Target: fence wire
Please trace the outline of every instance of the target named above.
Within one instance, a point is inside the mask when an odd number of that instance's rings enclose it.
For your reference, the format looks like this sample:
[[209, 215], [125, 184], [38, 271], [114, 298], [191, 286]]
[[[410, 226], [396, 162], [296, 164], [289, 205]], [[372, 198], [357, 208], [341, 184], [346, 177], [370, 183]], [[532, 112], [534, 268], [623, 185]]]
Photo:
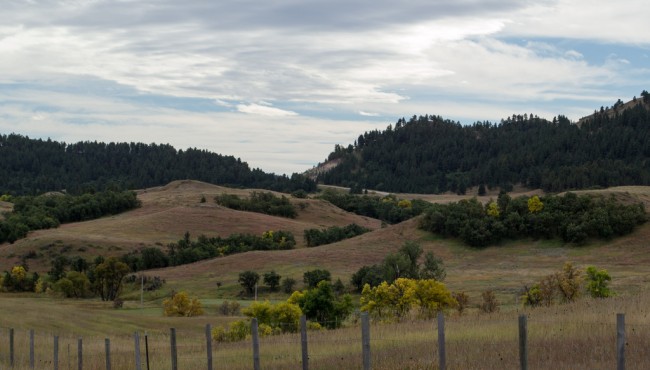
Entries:
[[[616, 319], [608, 317], [562, 320], [539, 319], [529, 316], [527, 323], [528, 360], [532, 368], [573, 369], [577, 368], [610, 369], [616, 367]], [[51, 332], [34, 332], [32, 341], [29, 329], [14, 328], [12, 341], [10, 328], [0, 328], [0, 368], [29, 369], [32, 363], [36, 369], [53, 368], [57, 358], [59, 369], [78, 369], [81, 362], [83, 369], [102, 369], [106, 367], [105, 338], [70, 335], [57, 335]], [[449, 317], [445, 322], [447, 368], [478, 369], [519, 368], [519, 360], [517, 320], [513, 318], [478, 319]], [[433, 321], [409, 321], [397, 323], [372, 323], [370, 330], [370, 358], [373, 369], [399, 369], [403, 368], [430, 369], [437, 368], [440, 355], [438, 351], [437, 322]], [[363, 350], [360, 324], [354, 324], [337, 330], [307, 331], [309, 369], [363, 369]], [[302, 353], [300, 332], [260, 337], [260, 362], [263, 369], [291, 369], [302, 368]], [[644, 369], [650, 362], [650, 353], [646, 350], [650, 345], [650, 321], [644, 316], [634, 315], [625, 324], [625, 345], [627, 366], [631, 369]], [[170, 331], [139, 332], [141, 369], [162, 369], [173, 369]], [[176, 333], [177, 369], [207, 369], [206, 334], [178, 329]], [[254, 365], [251, 338], [237, 342], [211, 342], [213, 369], [250, 369]], [[134, 336], [121, 335], [110, 337], [110, 360], [112, 369], [136, 369]], [[82, 345], [81, 361], [78, 353], [80, 340]], [[55, 336], [59, 342], [55, 353]]]

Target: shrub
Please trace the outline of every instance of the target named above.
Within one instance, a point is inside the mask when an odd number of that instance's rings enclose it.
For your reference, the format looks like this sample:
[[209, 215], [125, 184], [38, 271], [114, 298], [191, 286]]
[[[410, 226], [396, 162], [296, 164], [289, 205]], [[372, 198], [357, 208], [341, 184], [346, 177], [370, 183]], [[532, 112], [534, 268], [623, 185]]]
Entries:
[[290, 294], [294, 291], [293, 290], [296, 283], [296, 280], [292, 278], [286, 277], [282, 280], [282, 286], [284, 293]]
[[226, 300], [220, 305], [218, 309], [219, 313], [220, 313], [225, 316], [233, 316], [238, 314], [240, 309], [240, 305], [237, 301], [233, 301], [231, 302]]
[[611, 276], [607, 272], [606, 270], [597, 270], [595, 266], [590, 266], [586, 269], [587, 289], [591, 296], [595, 298], [606, 298], [612, 296], [613, 294], [609, 288], [608, 285], [611, 280]]
[[263, 278], [264, 284], [268, 286], [271, 291], [276, 291], [280, 283], [281, 276], [274, 271], [270, 271], [270, 272], [265, 273]]
[[118, 296], [113, 302], [113, 308], [115, 309], [119, 309], [123, 308], [124, 301], [120, 298]]
[[248, 270], [239, 274], [239, 278], [238, 281], [248, 294], [253, 294], [255, 287], [258, 282], [260, 277], [258, 273], [254, 271]]
[[479, 306], [480, 310], [485, 313], [490, 313], [498, 311], [499, 307], [499, 303], [496, 297], [494, 292], [492, 290], [488, 290], [482, 293], [483, 302]]
[[464, 292], [456, 292], [452, 293], [452, 295], [455, 300], [456, 300], [457, 304], [456, 308], [460, 316], [461, 315], [462, 315], [469, 304], [469, 296]]
[[170, 316], [189, 317], [202, 315], [204, 313], [200, 301], [196, 298], [190, 299], [185, 291], [174, 294], [170, 299], [163, 300], [163, 312], [164, 316]]
[[303, 280], [306, 285], [310, 288], [315, 288], [319, 282], [324, 281], [331, 282], [331, 275], [329, 271], [324, 269], [316, 269], [314, 270], [308, 271], [303, 274]]
[[573, 302], [580, 294], [582, 283], [581, 275], [582, 271], [569, 262], [566, 262], [561, 272], [556, 275], [558, 289], [564, 302]]

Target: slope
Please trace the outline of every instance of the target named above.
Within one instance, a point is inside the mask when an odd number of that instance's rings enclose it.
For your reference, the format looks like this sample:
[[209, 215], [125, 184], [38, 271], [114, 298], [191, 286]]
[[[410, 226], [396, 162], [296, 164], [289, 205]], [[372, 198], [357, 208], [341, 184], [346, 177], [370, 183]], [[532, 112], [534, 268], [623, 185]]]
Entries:
[[[119, 256], [145, 246], [163, 246], [181, 239], [186, 231], [194, 237], [203, 234], [210, 236], [227, 236], [234, 233], [251, 233], [257, 235], [269, 230], [284, 230], [292, 232], [296, 238], [298, 248], [305, 245], [302, 236], [305, 229], [347, 225], [353, 223], [373, 229], [380, 227], [380, 221], [347, 213], [323, 201], [312, 199], [290, 199], [298, 208], [298, 218], [290, 219], [249, 212], [236, 211], [216, 205], [213, 200], [214, 196], [224, 193], [232, 193], [244, 196], [255, 190], [232, 189], [196, 181], [184, 180], [173, 182], [165, 186], [140, 190], [138, 196], [142, 203], [141, 208], [118, 215], [85, 222], [66, 224], [56, 229], [35, 231], [13, 245], [5, 244], [0, 247], [0, 271], [20, 262], [21, 256], [36, 255], [36, 259], [28, 259], [29, 266], [36, 271], [46, 271], [52, 258], [61, 253], [70, 256], [78, 255], [87, 258], [93, 258], [98, 255], [107, 256]], [[206, 199], [205, 203], [200, 202], [202, 197]]]
[[[238, 294], [240, 288], [237, 282], [238, 274], [245, 270], [253, 270], [262, 273], [273, 270], [283, 276], [302, 281], [303, 272], [316, 268], [330, 269], [334, 280], [339, 278], [347, 283], [351, 275], [362, 266], [380, 263], [386, 254], [397, 251], [407, 239], [419, 241], [425, 251], [431, 251], [444, 260], [447, 273], [446, 283], [452, 290], [469, 292], [472, 302], [479, 302], [481, 292], [494, 288], [499, 299], [506, 304], [514, 304], [520, 295], [520, 289], [525, 285], [532, 285], [543, 277], [559, 270], [565, 262], [571, 261], [580, 266], [594, 265], [608, 270], [613, 277], [613, 290], [625, 293], [632, 293], [644, 289], [650, 275], [650, 256], [647, 252], [647, 242], [650, 238], [650, 224], [645, 224], [630, 235], [610, 241], [596, 241], [586, 246], [578, 247], [551, 240], [531, 240], [511, 241], [498, 246], [476, 249], [467, 247], [456, 240], [442, 238], [417, 229], [418, 219], [412, 219], [397, 225], [379, 229], [355, 238], [321, 247], [272, 252], [258, 251], [203, 261], [189, 265], [147, 272], [151, 275], [159, 275], [167, 280], [169, 289], [188, 290], [203, 296], [214, 297], [228, 297]], [[641, 202], [650, 207], [650, 187], [622, 187], [596, 191], [599, 193], [612, 194], [622, 200]], [[217, 284], [223, 287], [216, 289]]]

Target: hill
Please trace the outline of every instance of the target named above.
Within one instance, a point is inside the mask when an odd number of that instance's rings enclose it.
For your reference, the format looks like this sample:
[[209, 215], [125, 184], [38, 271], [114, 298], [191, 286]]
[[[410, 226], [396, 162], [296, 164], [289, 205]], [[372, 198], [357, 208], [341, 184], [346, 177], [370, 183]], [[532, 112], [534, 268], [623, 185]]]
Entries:
[[[650, 269], [650, 257], [647, 252], [647, 241], [650, 237], [650, 225], [646, 224], [630, 235], [610, 241], [600, 241], [579, 247], [551, 240], [520, 240], [482, 249], [471, 248], [454, 239], [444, 239], [418, 229], [418, 219], [412, 219], [399, 224], [381, 228], [355, 238], [324, 246], [283, 251], [257, 251], [198, 262], [190, 265], [150, 271], [146, 274], [161, 276], [167, 280], [170, 289], [189, 290], [201, 295], [223, 297], [237, 295], [240, 289], [237, 281], [239, 273], [245, 270], [254, 270], [261, 273], [274, 270], [280, 274], [301, 281], [303, 272], [317, 268], [324, 268], [331, 271], [333, 279], [341, 278], [344, 282], [349, 282], [350, 276], [362, 266], [380, 263], [387, 254], [396, 251], [408, 240], [418, 241], [425, 251], [431, 251], [443, 259], [447, 272], [446, 282], [451, 290], [466, 291], [475, 303], [480, 301], [480, 293], [488, 289], [494, 289], [502, 303], [510, 305], [515, 303], [524, 284], [530, 285], [545, 276], [559, 270], [565, 262], [571, 261], [580, 266], [594, 265], [608, 270], [613, 277], [613, 289], [626, 294], [644, 290]], [[612, 195], [623, 201], [643, 202], [646, 206], [650, 206], [650, 187], [624, 187], [598, 190], [600, 194]], [[451, 196], [445, 194], [439, 201], [448, 202]], [[221, 289], [214, 291], [216, 283], [223, 284]]]
[[[638, 103], [618, 103], [611, 109], [603, 110], [581, 120], [580, 125], [572, 123], [564, 116], [559, 116], [550, 121], [538, 117], [532, 114], [514, 115], [498, 123], [480, 122], [468, 126], [437, 116], [414, 116], [409, 120], [399, 119], [394, 127], [390, 124], [386, 130], [366, 132], [358, 137], [354, 144], [347, 147], [336, 146], [325, 165], [309, 173], [320, 181], [326, 184], [350, 187], [358, 191], [365, 188], [391, 192], [434, 193], [452, 192], [462, 194], [470, 187], [476, 186], [491, 189], [500, 188], [508, 191], [517, 184], [533, 189], [555, 192], [574, 189], [628, 185], [650, 185], [650, 105], [637, 98]], [[645, 94], [644, 101], [650, 99]]]
[[[555, 240], [517, 240], [482, 249], [469, 248], [456, 239], [445, 239], [418, 229], [418, 218], [381, 228], [380, 221], [351, 214], [318, 199], [290, 199], [298, 207], [298, 217], [291, 219], [233, 210], [218, 206], [211, 200], [214, 196], [225, 193], [247, 196], [256, 189], [232, 189], [195, 181], [174, 181], [165, 186], [140, 190], [138, 195], [143, 207], [122, 214], [91, 221], [63, 225], [57, 229], [36, 231], [12, 245], [0, 245], [0, 270], [6, 270], [20, 262], [22, 256], [37, 257], [27, 259], [31, 271], [45, 272], [50, 268], [50, 260], [57, 255], [80, 256], [91, 259], [97, 256], [120, 256], [143, 247], [156, 246], [163, 249], [167, 243], [178, 241], [187, 230], [193, 235], [226, 236], [237, 232], [259, 234], [270, 229], [291, 231], [296, 236], [297, 248], [292, 250], [247, 252], [164, 269], [146, 271], [145, 274], [164, 278], [168, 282], [164, 290], [186, 290], [205, 298], [231, 298], [239, 294], [238, 274], [245, 270], [255, 270], [262, 273], [274, 270], [284, 277], [291, 277], [300, 282], [305, 271], [322, 267], [331, 271], [334, 279], [339, 278], [345, 282], [362, 266], [380, 263], [387, 254], [396, 251], [408, 240], [418, 241], [425, 251], [431, 251], [443, 259], [447, 272], [446, 282], [452, 290], [466, 291], [474, 302], [480, 301], [480, 293], [487, 289], [495, 289], [498, 297], [504, 304], [514, 304], [523, 285], [533, 283], [542, 277], [558, 270], [565, 261], [572, 261], [580, 266], [594, 265], [608, 270], [613, 277], [613, 288], [619, 292], [631, 293], [643, 290], [650, 270], [650, 258], [647, 252], [647, 241], [650, 237], [650, 225], [645, 224], [630, 235], [610, 241], [597, 241], [584, 246], [567, 245]], [[352, 222], [375, 230], [352, 239], [313, 248], [305, 248], [302, 234], [305, 229], [347, 225]], [[650, 187], [634, 186], [585, 191], [616, 197], [619, 201], [632, 203], [641, 202], [650, 207]], [[442, 203], [466, 199], [468, 195], [429, 195], [415, 197]], [[494, 195], [485, 195], [478, 200], [487, 201]], [[209, 200], [201, 204], [201, 197]]]
[[198, 149], [177, 150], [169, 145], [134, 143], [122, 143], [82, 142], [69, 144], [50, 140], [37, 140], [14, 134], [0, 136], [0, 195], [7, 193], [17, 195], [29, 194], [36, 195], [47, 192], [64, 190], [72, 194], [96, 190], [115, 189], [138, 189], [166, 184], [173, 180], [192, 179], [234, 187], [252, 187], [289, 192], [300, 189], [310, 191], [315, 190], [315, 183], [300, 175], [296, 174], [290, 177], [266, 173], [259, 169], [251, 169], [246, 162], [232, 156], [226, 156]]
[[[380, 228], [380, 221], [355, 215], [341, 210], [326, 202], [314, 199], [290, 199], [298, 207], [298, 216], [294, 219], [275, 217], [257, 213], [236, 211], [216, 205], [212, 199], [217, 195], [224, 193], [246, 196], [260, 189], [233, 189], [190, 180], [173, 181], [165, 186], [149, 188], [138, 191], [138, 199], [143, 203], [140, 208], [117, 215], [90, 221], [66, 224], [54, 229], [36, 231], [12, 245], [4, 244], [0, 249], [0, 270], [9, 269], [27, 255], [38, 256], [27, 260], [32, 270], [47, 271], [52, 258], [61, 253], [70, 256], [78, 255], [87, 258], [93, 258], [98, 255], [107, 256], [119, 256], [143, 247], [156, 246], [162, 248], [169, 243], [179, 241], [187, 230], [194, 238], [200, 235], [226, 237], [235, 233], [248, 233], [259, 235], [268, 230], [284, 230], [292, 232], [296, 238], [298, 247], [305, 246], [302, 236], [305, 229], [347, 225], [353, 223], [372, 229]], [[206, 203], [201, 202], [202, 197], [206, 197]]]

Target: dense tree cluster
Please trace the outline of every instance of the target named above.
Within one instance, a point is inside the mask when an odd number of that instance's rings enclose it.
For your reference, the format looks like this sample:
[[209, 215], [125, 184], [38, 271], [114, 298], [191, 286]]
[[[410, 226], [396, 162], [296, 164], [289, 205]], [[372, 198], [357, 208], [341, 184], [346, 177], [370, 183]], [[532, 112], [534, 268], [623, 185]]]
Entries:
[[20, 196], [11, 198], [14, 204], [13, 211], [5, 215], [5, 219], [0, 221], [0, 243], [7, 241], [12, 243], [17, 240], [26, 236], [30, 230], [46, 229], [57, 227], [62, 223], [83, 221], [123, 212], [141, 206], [134, 192], [130, 191], [117, 192], [113, 191], [106, 191], [92, 194], [85, 194], [77, 196], [65, 195]]
[[375, 218], [391, 224], [398, 223], [419, 215], [431, 204], [428, 202], [416, 199], [411, 201], [399, 200], [393, 195], [389, 195], [384, 197], [348, 194], [327, 189], [321, 193], [320, 198], [327, 201], [344, 210], [364, 216]]
[[[650, 105], [644, 103], [625, 109], [604, 109], [581, 121], [579, 125], [571, 123], [564, 115], [548, 121], [531, 114], [514, 115], [498, 123], [480, 122], [467, 126], [436, 116], [414, 116], [409, 120], [401, 119], [383, 131], [375, 130], [360, 135], [353, 146], [343, 147], [337, 146], [328, 159], [341, 162], [336, 167], [319, 175], [318, 180], [328, 184], [366, 188], [395, 192], [439, 193], [448, 191], [464, 193], [468, 187], [484, 185], [490, 188], [500, 187], [508, 191], [515, 184], [552, 191], [635, 184], [650, 185], [650, 169], [647, 159], [650, 155]], [[643, 100], [648, 101], [646, 91]]]
[[575, 301], [584, 291], [594, 298], [607, 298], [614, 294], [609, 287], [611, 277], [606, 270], [600, 270], [593, 266], [590, 266], [583, 270], [575, 266], [571, 262], [566, 262], [561, 271], [545, 276], [540, 282], [535, 284], [530, 287], [526, 286], [523, 287], [522, 301], [524, 306], [529, 306], [533, 307], [542, 306], [552, 306], [555, 302], [568, 303]]
[[225, 156], [199, 149], [177, 150], [169, 145], [130, 143], [81, 142], [70, 144], [49, 140], [37, 140], [16, 134], [0, 135], [0, 174], [0, 194], [9, 193], [17, 195], [34, 195], [49, 191], [60, 191], [64, 189], [69, 193], [76, 194], [91, 189], [99, 190], [112, 189], [137, 189], [166, 184], [174, 180], [191, 179], [228, 186], [257, 188], [288, 192], [301, 189], [310, 192], [316, 189], [315, 182], [297, 173], [290, 177], [266, 173], [259, 169], [250, 169], [247, 163], [232, 156]]
[[254, 212], [290, 218], [295, 218], [297, 214], [296, 210], [287, 197], [283, 195], [279, 197], [270, 192], [253, 192], [249, 198], [242, 198], [233, 194], [222, 194], [215, 197], [216, 203], [225, 207], [237, 210]]
[[395, 253], [391, 253], [386, 256], [381, 264], [369, 266], [363, 266], [351, 276], [351, 283], [357, 292], [361, 293], [365, 286], [376, 287], [386, 281], [389, 285], [399, 278], [420, 279], [433, 279], [439, 281], [445, 280], [446, 274], [442, 260], [431, 252], [426, 252], [424, 264], [420, 265], [419, 260], [424, 251], [418, 243], [412, 241], [408, 241]]
[[323, 230], [315, 229], [306, 229], [304, 232], [304, 237], [308, 247], [313, 247], [333, 243], [360, 235], [370, 231], [371, 230], [353, 223], [343, 227], [333, 226]]
[[[192, 240], [188, 231], [178, 242], [169, 244], [165, 250], [154, 247], [147, 247], [121, 256], [120, 261], [126, 264], [132, 272], [138, 271], [187, 264], [202, 260], [255, 250], [280, 250], [293, 249], [296, 243], [293, 234], [284, 230], [273, 231], [269, 230], [260, 236], [248, 234], [233, 234], [225, 238], [200, 235], [196, 240]], [[273, 289], [278, 287], [274, 284]]]
[[432, 318], [438, 312], [458, 305], [451, 292], [440, 282], [433, 279], [418, 279], [400, 278], [389, 284], [385, 281], [374, 287], [368, 285], [364, 286], [361, 299], [361, 311], [368, 312], [374, 319], [383, 321], [400, 320], [406, 317], [413, 308], [419, 308], [418, 316], [422, 318]]
[[446, 236], [458, 237], [470, 246], [481, 247], [497, 243], [503, 239], [531, 238], [560, 238], [564, 241], [581, 244], [590, 238], [599, 238], [606, 239], [631, 233], [637, 225], [644, 223], [647, 219], [643, 203], [627, 205], [618, 202], [613, 196], [605, 197], [567, 193], [562, 196], [529, 197], [525, 196], [512, 199], [506, 193], [501, 193], [497, 201], [483, 205], [474, 198], [444, 205], [436, 204], [427, 210], [420, 224], [420, 228]]
[[[34, 292], [38, 293], [53, 292], [68, 298], [86, 298], [98, 295], [105, 301], [114, 301], [121, 292], [125, 278], [129, 271], [129, 267], [114, 256], [106, 259], [100, 256], [90, 262], [79, 256], [70, 258], [63, 255], [59, 255], [51, 261], [51, 268], [46, 275], [42, 276], [35, 272], [29, 274], [26, 264], [12, 267], [11, 272], [6, 272], [0, 279], [0, 285], [4, 291], [15, 292]], [[148, 278], [147, 286], [155, 285], [151, 290], [160, 288], [164, 282], [157, 278]]]

